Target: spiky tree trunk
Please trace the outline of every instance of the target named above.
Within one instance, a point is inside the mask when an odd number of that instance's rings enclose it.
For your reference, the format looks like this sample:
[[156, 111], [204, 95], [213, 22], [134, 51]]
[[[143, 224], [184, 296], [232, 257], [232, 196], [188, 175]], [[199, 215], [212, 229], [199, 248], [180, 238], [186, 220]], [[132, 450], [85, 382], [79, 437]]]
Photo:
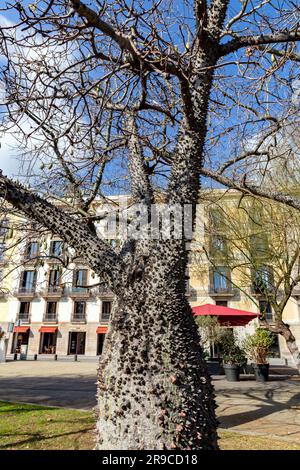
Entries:
[[[202, 357], [197, 329], [185, 293], [184, 273], [185, 265], [182, 261], [186, 256], [176, 242], [170, 244], [158, 243], [153, 246], [153, 253], [145, 259], [142, 273], [140, 266], [122, 277], [114, 304], [110, 329], [99, 365], [98, 388], [98, 449], [217, 449], [217, 444], [214, 394]], [[161, 255], [167, 250], [165, 257]]]
[[100, 362], [98, 379], [99, 415], [97, 424], [98, 432], [97, 449], [217, 449], [215, 406], [213, 390], [202, 356], [198, 333], [186, 295], [186, 277], [187, 255], [184, 239], [159, 241], [128, 240], [119, 256], [84, 225], [68, 216], [63, 211], [2, 176], [0, 182], [0, 192], [11, 203], [32, 218], [50, 227], [68, 243], [77, 249], [78, 254], [85, 257], [92, 269], [111, 286], [115, 293], [115, 297], [110, 328]]

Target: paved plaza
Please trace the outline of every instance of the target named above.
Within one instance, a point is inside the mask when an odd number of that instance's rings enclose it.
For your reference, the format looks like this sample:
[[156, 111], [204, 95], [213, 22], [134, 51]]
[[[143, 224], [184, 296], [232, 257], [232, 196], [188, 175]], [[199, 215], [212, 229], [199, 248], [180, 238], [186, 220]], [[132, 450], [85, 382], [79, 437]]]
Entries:
[[[213, 383], [215, 387], [218, 406], [217, 412], [221, 427], [246, 434], [255, 435], [259, 434], [295, 442], [300, 442], [300, 379], [290, 368], [273, 369], [269, 382], [265, 384], [259, 384], [250, 376], [242, 376], [241, 381], [237, 383], [227, 382], [222, 376], [214, 377]], [[80, 362], [19, 361], [0, 364], [0, 401], [12, 401], [82, 409], [89, 409], [96, 405], [96, 376], [97, 362]]]
[[58, 406], [70, 408], [85, 409], [89, 409], [96, 405], [96, 376], [97, 362], [82, 362], [18, 361], [0, 364], [0, 400], [40, 404], [50, 406]]

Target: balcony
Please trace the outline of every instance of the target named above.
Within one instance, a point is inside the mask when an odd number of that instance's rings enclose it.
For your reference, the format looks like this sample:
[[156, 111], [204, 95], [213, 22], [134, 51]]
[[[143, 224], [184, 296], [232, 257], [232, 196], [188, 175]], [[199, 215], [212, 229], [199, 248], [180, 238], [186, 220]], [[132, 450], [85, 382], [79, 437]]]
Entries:
[[49, 253], [49, 257], [47, 257], [47, 263], [52, 265], [55, 264], [65, 264], [66, 262], [66, 255], [65, 253], [57, 254], [53, 253]]
[[47, 290], [43, 292], [43, 297], [48, 298], [53, 298], [57, 299], [62, 297], [64, 293], [64, 288], [60, 286], [48, 286], [48, 288]]
[[22, 262], [27, 264], [32, 264], [36, 263], [40, 255], [40, 252], [35, 252], [33, 253], [24, 253], [22, 257]]
[[102, 313], [101, 316], [100, 322], [103, 323], [108, 323], [110, 319], [110, 317], [111, 315], [106, 313]]
[[[270, 294], [274, 291], [274, 288], [272, 286], [268, 285], [259, 285], [254, 283], [251, 287], [251, 294], [256, 297], [260, 298], [264, 298]], [[291, 295], [295, 295], [294, 293]]]
[[43, 323], [52, 323], [50, 324], [56, 323], [54, 324], [58, 323], [58, 317], [56, 313], [48, 312], [46, 312], [43, 318]]
[[218, 287], [210, 286], [209, 291], [209, 296], [214, 297], [233, 297], [235, 294], [235, 292], [231, 285], [224, 287]]
[[77, 287], [73, 286], [68, 289], [67, 288], [65, 294], [72, 298], [78, 298], [82, 299], [89, 298], [90, 296], [90, 290], [89, 288], [81, 287]]
[[19, 322], [20, 320], [23, 325], [23, 323], [28, 324], [30, 323], [30, 314], [28, 313], [19, 313], [17, 319]]
[[99, 286], [97, 289], [97, 295], [100, 297], [104, 298], [106, 297], [110, 299], [114, 297], [114, 296], [113, 292], [108, 288], [110, 287], [104, 286]]
[[19, 287], [19, 288], [14, 294], [14, 296], [18, 298], [31, 299], [35, 297], [36, 297], [36, 286], [31, 286], [33, 287]]

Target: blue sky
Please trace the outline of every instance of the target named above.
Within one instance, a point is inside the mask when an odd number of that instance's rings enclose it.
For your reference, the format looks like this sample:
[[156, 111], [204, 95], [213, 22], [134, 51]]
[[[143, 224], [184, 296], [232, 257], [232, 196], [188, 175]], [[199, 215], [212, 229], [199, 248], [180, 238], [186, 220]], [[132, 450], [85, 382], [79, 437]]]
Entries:
[[[0, 154], [0, 168], [2, 168], [5, 174], [12, 175], [18, 174], [18, 158], [17, 160], [18, 151], [16, 147], [16, 143], [12, 135], [7, 134], [0, 139], [1, 143]], [[238, 12], [240, 4], [239, 0], [231, 0], [229, 8], [229, 15], [232, 16]], [[184, 1], [176, 3], [176, 6], [180, 14], [181, 10], [183, 14], [187, 13], [186, 7], [180, 7], [180, 5], [184, 5]], [[14, 22], [15, 17], [12, 13], [4, 15], [10, 20]], [[230, 74], [235, 71], [235, 69], [227, 66], [227, 74]], [[280, 2], [279, 0], [274, 0], [273, 5], [281, 3], [286, 4], [290, 3], [288, 1], [284, 2]], [[267, 5], [265, 6], [266, 12], [271, 8]], [[239, 118], [233, 115], [231, 119], [235, 120]], [[95, 2], [91, 1], [86, 2], [92, 5]], [[22, 3], [33, 3], [26, 0]], [[1, 22], [1, 15], [0, 18], [0, 24], [3, 23], [3, 17]], [[223, 140], [226, 142], [226, 139]]]

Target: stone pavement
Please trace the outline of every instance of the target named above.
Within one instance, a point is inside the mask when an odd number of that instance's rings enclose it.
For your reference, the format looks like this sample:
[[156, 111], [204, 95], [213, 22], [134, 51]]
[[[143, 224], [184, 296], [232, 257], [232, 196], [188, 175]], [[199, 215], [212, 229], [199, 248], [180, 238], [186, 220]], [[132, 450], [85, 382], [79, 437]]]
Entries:
[[273, 375], [266, 384], [261, 384], [249, 379], [249, 376], [242, 376], [241, 381], [237, 383], [230, 383], [219, 377], [215, 377], [214, 384], [216, 392], [216, 398], [218, 406], [217, 411], [221, 427], [233, 431], [237, 431], [252, 435], [262, 435], [300, 443], [300, 377], [296, 376], [277, 375]]
[[[252, 376], [242, 376], [241, 381], [237, 383], [229, 383], [221, 376], [213, 377], [218, 407], [217, 412], [221, 427], [245, 434], [254, 435], [262, 435], [295, 442], [300, 442], [300, 377], [294, 375], [291, 369], [284, 368], [272, 370], [270, 381], [265, 384], [256, 383]], [[91, 409], [96, 403], [96, 362], [74, 362], [19, 361], [0, 364], [0, 400], [13, 401], [82, 409]]]
[[89, 409], [96, 405], [96, 376], [97, 362], [85, 362], [15, 361], [0, 364], [0, 400], [14, 401], [19, 402], [41, 404], [49, 406], [58, 406], [70, 408]]

